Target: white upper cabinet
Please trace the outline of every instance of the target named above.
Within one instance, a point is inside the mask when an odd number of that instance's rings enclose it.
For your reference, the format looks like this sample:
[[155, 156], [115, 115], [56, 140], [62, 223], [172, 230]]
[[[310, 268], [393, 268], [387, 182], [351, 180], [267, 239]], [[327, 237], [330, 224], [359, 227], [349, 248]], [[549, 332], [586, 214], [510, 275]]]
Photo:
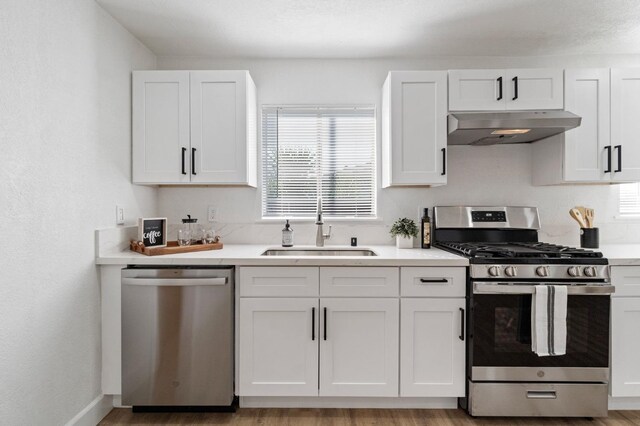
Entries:
[[563, 109], [564, 105], [563, 92], [563, 69], [508, 69], [505, 74], [506, 84], [506, 110], [544, 110]]
[[454, 111], [495, 110], [505, 110], [505, 83], [504, 70], [488, 70], [449, 70], [449, 110]]
[[640, 77], [640, 69], [603, 69], [565, 69], [565, 109], [583, 118], [580, 126], [565, 133], [533, 143], [533, 184], [540, 185], [575, 183], [640, 182], [640, 142], [638, 136], [640, 129]]
[[508, 69], [504, 70], [449, 70], [449, 111], [530, 110], [542, 110], [563, 109], [564, 104], [563, 93], [563, 71], [559, 69]]
[[133, 75], [133, 183], [156, 184], [215, 184], [256, 186], [256, 162], [257, 122], [255, 85], [247, 71], [135, 71]]
[[382, 186], [426, 186], [443, 185], [447, 183], [446, 164], [447, 130], [447, 71], [394, 71], [389, 73], [383, 87], [382, 106]]
[[640, 181], [640, 67], [631, 69], [611, 69], [611, 112], [612, 180], [618, 182], [631, 182]]
[[568, 182], [595, 182], [609, 178], [606, 174], [607, 166], [606, 148], [610, 145], [609, 71], [609, 69], [566, 69], [565, 74], [565, 104], [566, 110], [575, 114], [582, 118], [580, 126], [566, 132], [564, 136], [565, 141], [562, 155], [565, 159], [563, 179]]
[[133, 168], [133, 182], [154, 184], [167, 183], [186, 183], [190, 181], [188, 157], [190, 145], [189, 134], [189, 73], [181, 71], [153, 71], [151, 72], [133, 72], [132, 130], [133, 142], [132, 156]]

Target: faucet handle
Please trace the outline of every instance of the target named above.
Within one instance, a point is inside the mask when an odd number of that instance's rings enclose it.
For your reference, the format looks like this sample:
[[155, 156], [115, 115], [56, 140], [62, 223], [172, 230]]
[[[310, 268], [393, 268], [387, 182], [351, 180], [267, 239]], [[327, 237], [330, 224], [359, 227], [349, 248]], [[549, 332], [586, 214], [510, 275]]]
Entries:
[[328, 233], [323, 235], [325, 239], [329, 239], [331, 237], [331, 233], [332, 227], [333, 226], [329, 225]]

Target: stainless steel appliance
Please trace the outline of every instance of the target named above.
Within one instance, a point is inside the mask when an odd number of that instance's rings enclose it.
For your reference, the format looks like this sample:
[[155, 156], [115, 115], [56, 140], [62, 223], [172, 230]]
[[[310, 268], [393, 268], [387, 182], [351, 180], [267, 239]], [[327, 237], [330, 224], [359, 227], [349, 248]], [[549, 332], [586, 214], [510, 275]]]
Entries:
[[528, 143], [562, 133], [577, 127], [581, 124], [581, 117], [567, 111], [553, 110], [546, 111], [490, 112], [471, 112], [451, 113], [448, 118], [448, 145], [482, 145]]
[[122, 403], [139, 411], [151, 409], [182, 409], [231, 408], [234, 400], [233, 389], [233, 267], [184, 267], [180, 268], [142, 267], [127, 267], [122, 272]]
[[[607, 262], [598, 252], [538, 242], [539, 221], [537, 209], [528, 207], [435, 207], [433, 240], [437, 247], [468, 257], [470, 262], [467, 285], [467, 394], [459, 403], [473, 416], [531, 416], [594, 417], [606, 416], [609, 373], [609, 316], [611, 287]], [[551, 285], [568, 286], [566, 355], [540, 357], [531, 350], [531, 302], [536, 286]]]

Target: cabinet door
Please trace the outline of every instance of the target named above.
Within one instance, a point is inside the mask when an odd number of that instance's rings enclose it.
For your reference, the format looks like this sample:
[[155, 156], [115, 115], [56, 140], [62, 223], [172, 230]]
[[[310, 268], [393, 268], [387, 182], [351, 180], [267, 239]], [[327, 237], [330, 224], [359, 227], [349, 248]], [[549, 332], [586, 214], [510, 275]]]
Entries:
[[321, 302], [322, 318], [320, 349], [320, 396], [369, 396], [373, 397], [398, 396], [398, 380], [399, 316], [398, 299], [340, 299], [322, 298]]
[[[246, 71], [191, 71], [191, 148], [189, 155], [191, 182], [222, 184], [248, 184], [247, 156], [254, 154], [247, 151], [247, 139], [255, 136], [248, 133], [247, 119], [255, 119], [247, 115], [253, 111], [255, 116], [255, 105], [249, 109], [248, 87], [253, 84]], [[255, 130], [255, 126], [251, 126]]]
[[633, 69], [611, 69], [611, 133], [613, 180], [623, 182], [633, 182], [640, 181], [640, 68]]
[[269, 298], [240, 298], [239, 349], [239, 396], [318, 396], [318, 299], [307, 298], [291, 299]]
[[563, 93], [563, 69], [510, 69], [506, 71], [505, 82], [506, 110], [563, 109], [564, 104]]
[[638, 331], [640, 327], [640, 297], [631, 297], [629, 298], [612, 298], [611, 332], [612, 336], [611, 359], [611, 396], [616, 397], [640, 397], [640, 364], [639, 360], [640, 344], [638, 337]]
[[506, 106], [506, 87], [507, 83], [504, 78], [505, 70], [500, 70], [489, 69], [485, 70], [449, 70], [449, 111], [463, 111], [504, 110]]
[[464, 316], [465, 298], [449, 299], [401, 299], [401, 351], [400, 356], [401, 386], [400, 395], [404, 397], [460, 397], [465, 395], [465, 344], [461, 338]]
[[447, 108], [447, 74], [443, 71], [405, 71], [389, 73], [383, 94], [383, 161], [383, 187], [394, 186], [425, 186], [446, 184]]
[[606, 172], [608, 167], [607, 148], [610, 144], [610, 110], [609, 69], [566, 69], [565, 74], [565, 109], [583, 118], [580, 126], [566, 132], [564, 136], [564, 180], [570, 182], [596, 182], [610, 179], [611, 173]]
[[189, 71], [133, 71], [132, 123], [132, 158], [133, 182], [150, 184], [177, 183], [189, 182], [188, 162], [189, 138]]

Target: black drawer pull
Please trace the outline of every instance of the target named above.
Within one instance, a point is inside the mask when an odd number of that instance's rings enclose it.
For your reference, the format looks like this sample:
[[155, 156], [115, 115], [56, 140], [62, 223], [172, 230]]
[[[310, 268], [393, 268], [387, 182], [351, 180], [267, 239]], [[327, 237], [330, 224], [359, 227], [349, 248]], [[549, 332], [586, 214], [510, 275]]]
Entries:
[[459, 336], [460, 340], [464, 341], [465, 329], [465, 311], [463, 308], [459, 308], [460, 312], [461, 324], [461, 329], [460, 334]]
[[605, 146], [605, 150], [607, 151], [607, 167], [605, 171], [604, 169], [604, 173], [610, 173], [611, 171], [612, 163], [612, 159], [611, 154], [612, 154], [611, 150], [611, 146]]
[[191, 171], [192, 175], [196, 175], [195, 164], [195, 162], [196, 148], [192, 148], [191, 169]]
[[503, 97], [503, 78], [502, 76], [498, 78], [497, 78], [499, 94], [496, 100], [500, 101]]
[[312, 341], [316, 340], [315, 339], [315, 307], [312, 307]]
[[616, 170], [613, 171], [616, 172], [621, 172], [622, 170], [622, 147], [621, 145], [617, 145], [613, 148], [616, 150], [617, 150], [617, 158], [618, 166]]
[[182, 168], [182, 174], [185, 175], [187, 174], [185, 164], [185, 156], [187, 149], [187, 148], [182, 147], [182, 164], [181, 162]]
[[514, 100], [518, 99], [518, 78], [516, 75], [512, 80], [514, 83], [514, 97], [511, 99]]
[[445, 278], [420, 278], [420, 282], [423, 283], [447, 283], [449, 280]]

